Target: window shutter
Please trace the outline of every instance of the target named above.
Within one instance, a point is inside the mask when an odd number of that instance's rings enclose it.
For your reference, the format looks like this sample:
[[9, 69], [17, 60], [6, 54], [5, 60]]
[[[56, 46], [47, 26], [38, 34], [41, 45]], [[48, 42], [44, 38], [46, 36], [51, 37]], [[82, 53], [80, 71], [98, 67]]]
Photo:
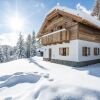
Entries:
[[90, 55], [90, 48], [88, 47], [87, 51], [88, 49], [88, 55]]
[[94, 48], [94, 55], [97, 55], [97, 48]]
[[62, 55], [61, 50], [63, 48], [59, 48], [59, 55]]
[[100, 53], [100, 49], [98, 47], [98, 56]]
[[85, 46], [84, 48], [83, 46], [82, 51], [83, 56], [85, 56]]
[[66, 50], [66, 55], [69, 55], [69, 47], [67, 47]]

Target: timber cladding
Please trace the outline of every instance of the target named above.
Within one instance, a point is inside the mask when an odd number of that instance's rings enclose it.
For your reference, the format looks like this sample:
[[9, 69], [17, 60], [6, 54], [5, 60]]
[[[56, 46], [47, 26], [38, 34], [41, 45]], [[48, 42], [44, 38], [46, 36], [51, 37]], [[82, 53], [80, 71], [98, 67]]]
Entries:
[[[41, 40], [42, 44], [45, 45], [58, 44], [56, 43], [70, 42], [70, 40], [74, 40], [77, 39], [89, 41], [94, 42], [100, 43], [100, 28], [96, 27], [93, 27], [95, 26], [89, 24], [86, 20], [83, 20], [83, 22], [86, 22], [84, 23], [86, 24], [82, 23], [82, 19], [79, 17], [68, 13], [63, 11], [57, 10], [55, 10], [52, 12], [46, 17], [41, 29], [40, 30], [40, 34], [38, 35]], [[61, 30], [63, 29], [67, 30], [65, 31], [57, 32], [57, 33], [55, 32]], [[54, 31], [55, 33], [51, 35], [49, 34], [53, 33]], [[49, 36], [46, 36], [47, 35]]]
[[[38, 37], [40, 37], [45, 34], [49, 34], [51, 31], [52, 29], [53, 31], [56, 30], [59, 25], [61, 25], [65, 28], [66, 25], [72, 26], [74, 22], [75, 23], [80, 23], [86, 26], [90, 26], [91, 28], [95, 28], [95, 34], [97, 29], [98, 30], [100, 31], [100, 27], [96, 25], [85, 19], [84, 19], [81, 17], [77, 15], [72, 14], [63, 10], [58, 9], [54, 9], [52, 12], [47, 15], [45, 19], [43, 25], [42, 23], [42, 27], [41, 27], [39, 32], [37, 36]], [[90, 30], [89, 28], [88, 32]]]
[[54, 10], [53, 12], [48, 15], [45, 19], [44, 23], [43, 23], [38, 35], [38, 37], [40, 37], [46, 34], [48, 34], [52, 32], [53, 31], [59, 30], [57, 28], [57, 27], [62, 26], [63, 28], [70, 27], [77, 23], [78, 22], [74, 20], [69, 16], [65, 16], [67, 15], [63, 13], [66, 13], [59, 10]]
[[69, 31], [65, 29], [64, 30], [56, 32], [57, 33], [47, 35], [43, 37], [41, 37], [41, 41], [43, 45], [47, 45], [59, 43], [66, 42], [70, 41], [69, 40]]
[[68, 29], [69, 28], [74, 27], [72, 26], [76, 25], [77, 22], [75, 22], [70, 18], [63, 16], [59, 15], [61, 17], [57, 17], [58, 15], [54, 17], [52, 19], [48, 20], [48, 22], [45, 26], [42, 32], [42, 35], [48, 34], [54, 31], [56, 31], [62, 28], [60, 28], [60, 27]]
[[89, 27], [85, 25], [79, 24], [78, 35], [78, 39], [83, 40], [94, 42], [100, 43], [100, 30]]
[[[59, 16], [57, 20], [57, 16], [56, 19], [54, 18], [50, 20], [50, 24], [49, 22], [46, 27], [45, 26], [44, 31], [46, 33], [42, 33], [41, 40], [42, 44], [45, 45], [56, 44], [57, 43], [70, 42], [70, 40], [74, 40], [78, 38], [78, 23], [73, 20], [70, 18], [63, 16], [63, 17], [59, 15], [60, 17]], [[62, 30], [64, 31], [59, 31]], [[52, 34], [53, 33], [55, 34]]]

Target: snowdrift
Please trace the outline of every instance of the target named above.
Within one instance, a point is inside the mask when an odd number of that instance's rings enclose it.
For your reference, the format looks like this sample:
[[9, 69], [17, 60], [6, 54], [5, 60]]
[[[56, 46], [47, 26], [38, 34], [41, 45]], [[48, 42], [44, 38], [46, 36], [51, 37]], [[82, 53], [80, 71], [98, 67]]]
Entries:
[[0, 64], [0, 100], [100, 100], [100, 72], [99, 74], [100, 68], [100, 64], [93, 65], [81, 68], [75, 68], [63, 65], [56, 64], [48, 62], [43, 61], [42, 58], [36, 57], [29, 59], [22, 59], [6, 63], [2, 64]]

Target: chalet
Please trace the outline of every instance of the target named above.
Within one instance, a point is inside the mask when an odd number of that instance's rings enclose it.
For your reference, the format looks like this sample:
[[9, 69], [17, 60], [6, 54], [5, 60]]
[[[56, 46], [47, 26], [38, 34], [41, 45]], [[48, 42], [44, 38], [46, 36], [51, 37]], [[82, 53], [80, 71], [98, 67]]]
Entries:
[[56, 63], [68, 65], [73, 66], [84, 66], [97, 63], [100, 63], [100, 21], [98, 20], [94, 17], [86, 13], [80, 9], [75, 10], [60, 6], [61, 5], [58, 5], [52, 9], [47, 15], [38, 33], [37, 37], [40, 39], [44, 49], [43, 52], [44, 55], [43, 56], [44, 60], [49, 61]]

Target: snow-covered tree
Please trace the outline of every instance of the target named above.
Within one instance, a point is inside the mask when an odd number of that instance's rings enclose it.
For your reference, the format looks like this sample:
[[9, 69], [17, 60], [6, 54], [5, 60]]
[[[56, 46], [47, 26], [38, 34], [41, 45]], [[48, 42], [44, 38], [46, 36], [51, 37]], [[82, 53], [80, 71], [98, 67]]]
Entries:
[[37, 55], [36, 54], [36, 39], [35, 32], [33, 30], [32, 39], [32, 43], [31, 56]]
[[4, 62], [4, 57], [1, 47], [0, 50], [0, 63]]
[[32, 44], [34, 45], [36, 42], [35, 30], [34, 32], [33, 30], [32, 37]]
[[100, 0], [95, 0], [95, 3], [92, 13], [93, 16], [97, 16], [97, 17], [100, 21]]
[[41, 40], [39, 38], [36, 43], [36, 47], [39, 48], [43, 47], [42, 43], [41, 45]]
[[5, 57], [5, 62], [9, 61], [10, 59], [10, 47], [6, 45], [7, 46], [4, 46], [3, 51], [4, 59]]
[[32, 39], [30, 34], [29, 34], [26, 41], [26, 57], [29, 58], [30, 58], [32, 54], [31, 55], [32, 49]]
[[17, 44], [17, 53], [16, 51], [17, 56], [19, 59], [22, 58], [26, 57], [25, 52], [25, 45], [23, 37], [23, 36], [20, 32], [19, 37]]

